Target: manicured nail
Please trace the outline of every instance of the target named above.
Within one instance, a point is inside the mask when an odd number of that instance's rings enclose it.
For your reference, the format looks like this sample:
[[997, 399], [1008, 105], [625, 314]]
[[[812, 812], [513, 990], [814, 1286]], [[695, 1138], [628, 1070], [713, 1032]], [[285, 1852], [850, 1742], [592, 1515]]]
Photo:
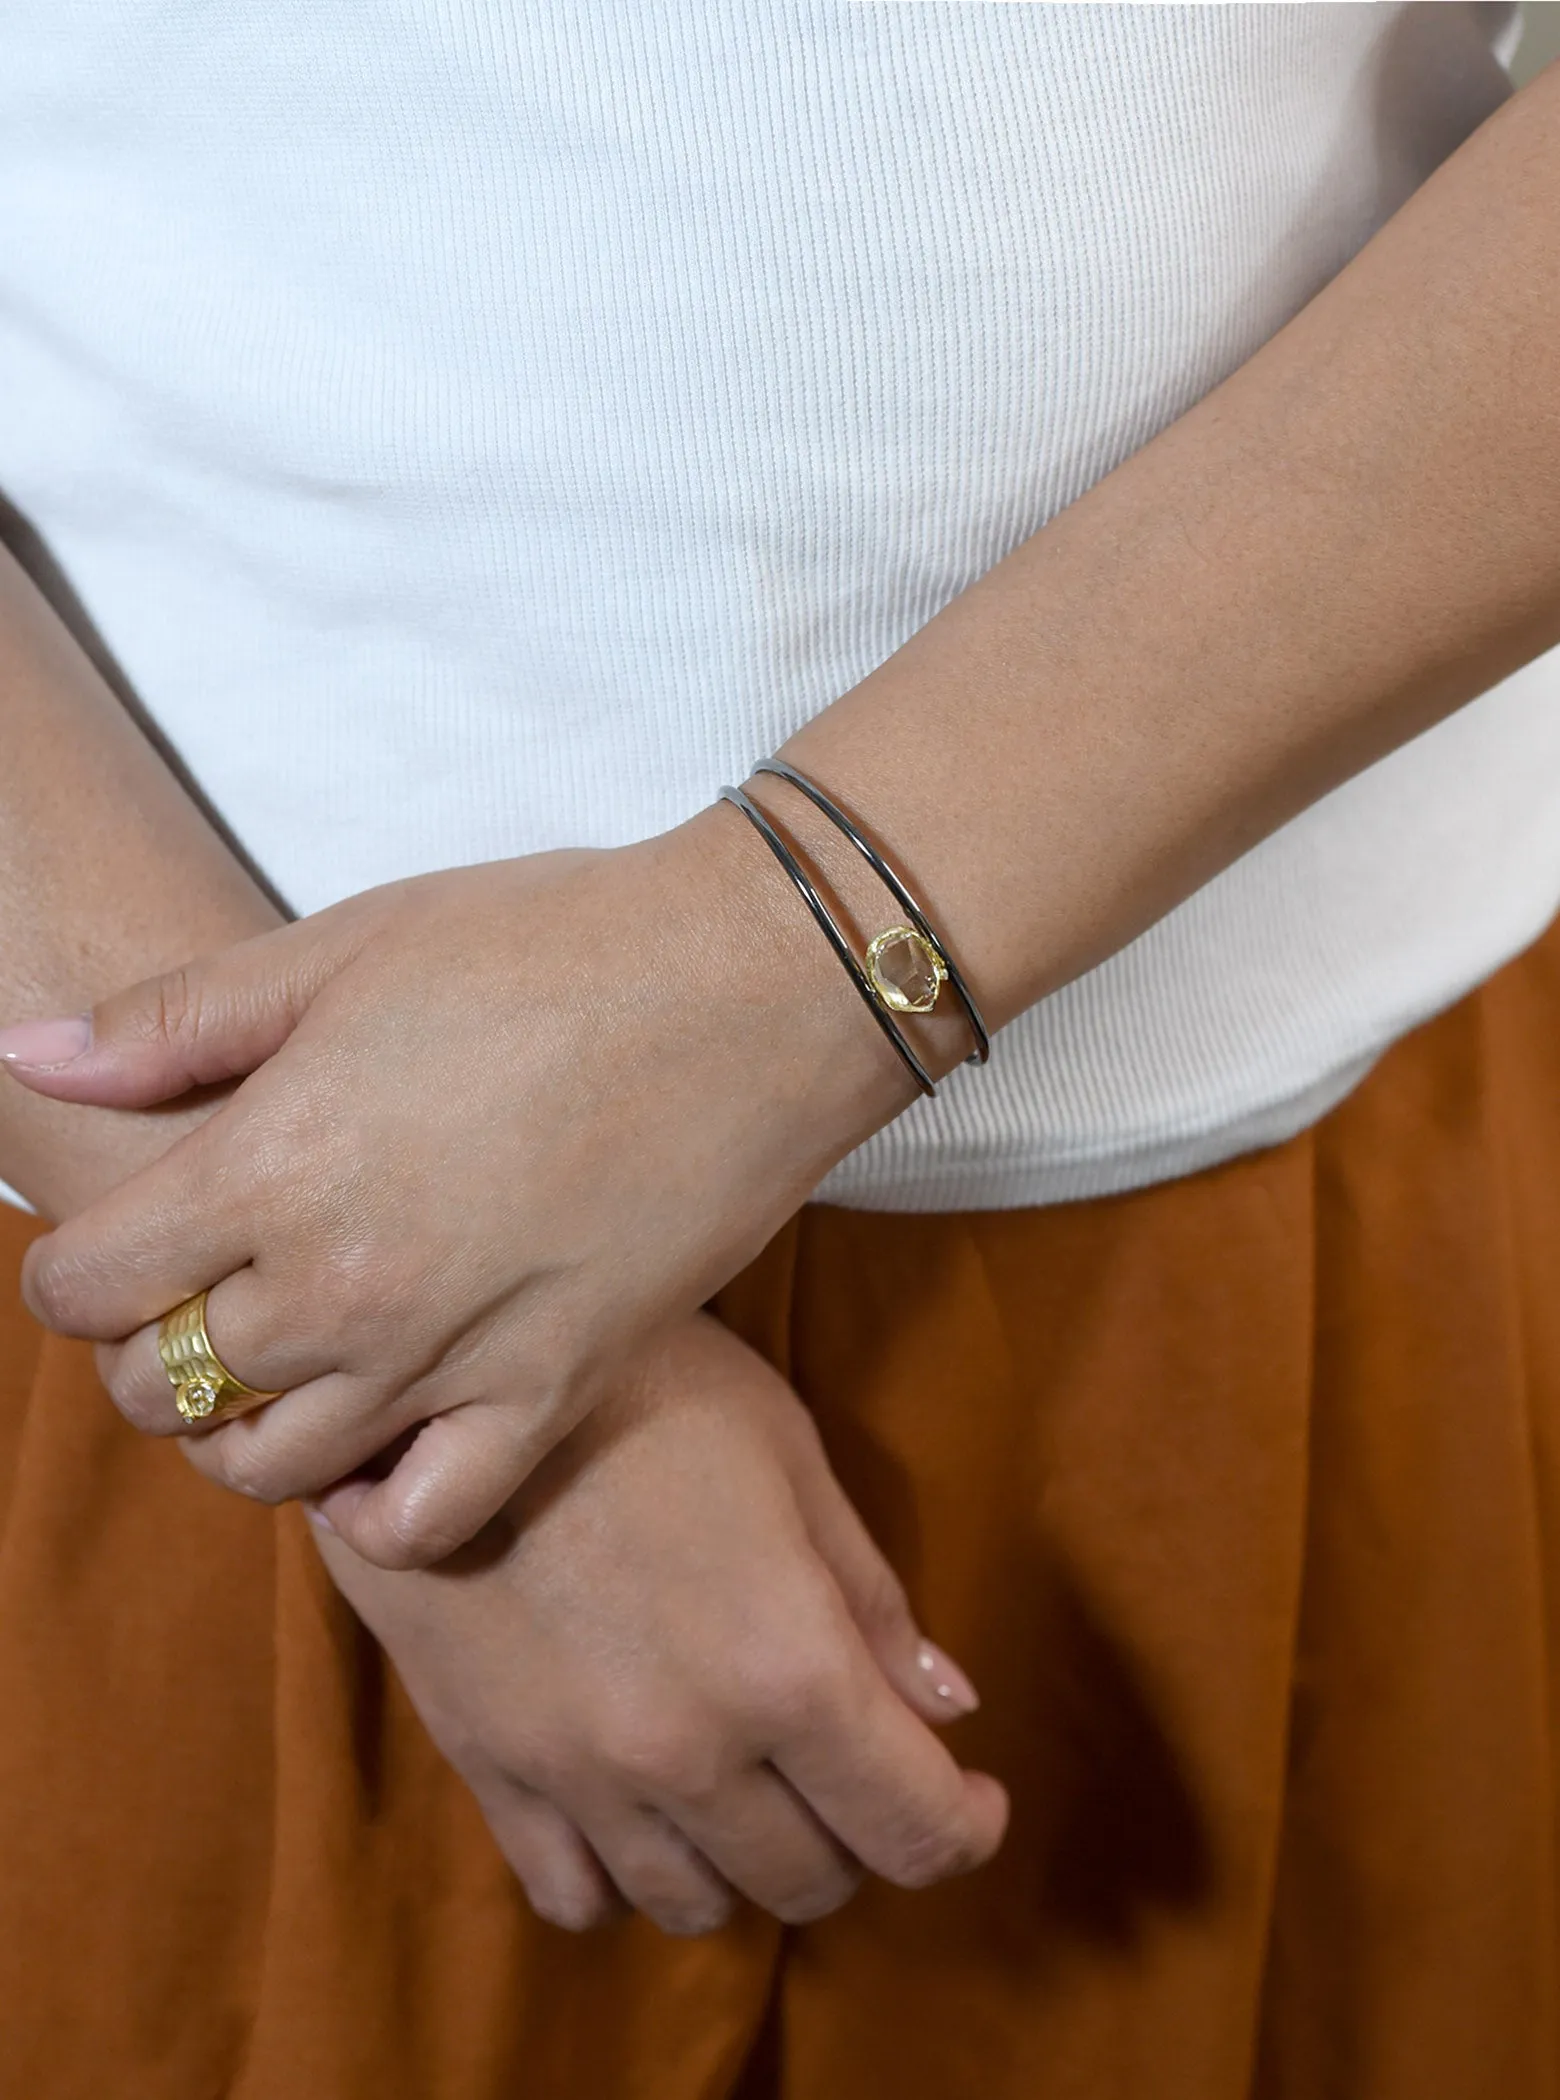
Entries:
[[45, 1070], [71, 1063], [88, 1049], [92, 1040], [92, 1022], [89, 1014], [70, 1017], [25, 1022], [0, 1030], [0, 1061], [33, 1069]]
[[931, 1681], [938, 1698], [944, 1702], [950, 1712], [961, 1715], [972, 1712], [980, 1706], [979, 1696], [970, 1680], [945, 1652], [929, 1641], [923, 1640], [919, 1646], [917, 1658], [919, 1668]]

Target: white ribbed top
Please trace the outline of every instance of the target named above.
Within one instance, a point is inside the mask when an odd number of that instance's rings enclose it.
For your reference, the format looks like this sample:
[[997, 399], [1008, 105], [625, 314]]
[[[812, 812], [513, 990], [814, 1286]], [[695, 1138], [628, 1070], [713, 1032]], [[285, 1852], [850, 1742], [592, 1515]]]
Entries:
[[[783, 5], [774, 0], [527, 5], [518, 0], [9, 1], [0, 28], [0, 484], [44, 532], [148, 707], [217, 809], [285, 896], [303, 911], [404, 872], [571, 843], [618, 843], [676, 823], [882, 660], [951, 597], [1252, 353], [1509, 91], [1491, 42], [1511, 32], [1506, 7]], [[1153, 1180], [1288, 1133], [1342, 1093], [1389, 1038], [1459, 993], [1535, 933], [1560, 899], [1560, 713], [1547, 660], [1292, 825], [1126, 951], [1004, 1031], [986, 1072], [965, 1071], [842, 1166], [825, 1193], [868, 1207], [961, 1207], [1044, 1202]]]

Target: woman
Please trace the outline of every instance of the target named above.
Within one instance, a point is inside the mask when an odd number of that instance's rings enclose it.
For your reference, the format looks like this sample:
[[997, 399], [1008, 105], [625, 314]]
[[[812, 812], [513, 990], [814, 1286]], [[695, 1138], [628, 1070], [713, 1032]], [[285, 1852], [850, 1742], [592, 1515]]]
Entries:
[[[1560, 1353], [1544, 1272], [1557, 1246], [1553, 943], [1532, 947], [1560, 896], [1560, 727], [1540, 653], [1560, 639], [1555, 372], [1560, 81], [1506, 99], [1503, 8], [465, 10], [384, 23], [360, 9], [230, 8], [197, 22], [23, 9], [12, 67], [4, 476], [152, 720], [147, 741], [19, 576], [7, 596], [8, 1089], [0, 1170], [58, 1229], [12, 1233], [29, 1307], [67, 1343], [17, 1324], [6, 1547], [6, 1919], [15, 2082], [39, 2092], [599, 2093], [1544, 2094], [1557, 2064], [1549, 1589]], [[926, 908], [919, 918], [840, 833], [852, 813]], [[86, 1339], [130, 1428], [93, 1402]]]

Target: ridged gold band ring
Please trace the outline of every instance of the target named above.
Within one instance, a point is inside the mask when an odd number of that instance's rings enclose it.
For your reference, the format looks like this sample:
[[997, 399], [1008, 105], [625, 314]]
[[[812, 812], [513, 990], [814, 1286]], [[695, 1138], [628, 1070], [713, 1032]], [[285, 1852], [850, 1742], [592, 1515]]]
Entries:
[[208, 1292], [203, 1291], [164, 1314], [159, 1326], [158, 1351], [173, 1388], [177, 1410], [187, 1425], [208, 1427], [242, 1414], [282, 1396], [279, 1392], [260, 1391], [246, 1384], [227, 1369], [213, 1347], [204, 1324]]

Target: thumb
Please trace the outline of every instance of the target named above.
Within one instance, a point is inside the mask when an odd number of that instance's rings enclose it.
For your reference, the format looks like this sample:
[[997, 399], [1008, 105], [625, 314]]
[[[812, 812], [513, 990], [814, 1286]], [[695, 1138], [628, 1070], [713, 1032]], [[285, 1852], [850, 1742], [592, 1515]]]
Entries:
[[814, 1544], [833, 1575], [860, 1634], [889, 1682], [914, 1712], [933, 1724], [944, 1725], [975, 1710], [981, 1701], [971, 1681], [953, 1659], [920, 1632], [902, 1586], [836, 1481], [830, 1476], [809, 1495], [808, 1521]]
[[0, 1030], [0, 1062], [29, 1089], [56, 1099], [121, 1108], [142, 1108], [252, 1072], [285, 1042], [322, 985], [342, 962], [313, 921], [303, 921], [250, 939], [114, 994], [84, 1015], [23, 1022]]

